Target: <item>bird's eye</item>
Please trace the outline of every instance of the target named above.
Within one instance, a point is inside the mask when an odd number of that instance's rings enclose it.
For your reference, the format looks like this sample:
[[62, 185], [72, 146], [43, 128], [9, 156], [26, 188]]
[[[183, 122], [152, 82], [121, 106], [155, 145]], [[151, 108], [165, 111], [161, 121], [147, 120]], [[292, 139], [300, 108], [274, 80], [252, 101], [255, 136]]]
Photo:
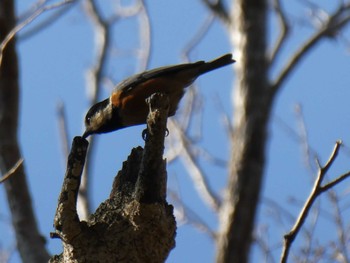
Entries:
[[85, 120], [86, 124], [88, 124], [89, 125], [91, 121], [91, 116], [86, 116]]

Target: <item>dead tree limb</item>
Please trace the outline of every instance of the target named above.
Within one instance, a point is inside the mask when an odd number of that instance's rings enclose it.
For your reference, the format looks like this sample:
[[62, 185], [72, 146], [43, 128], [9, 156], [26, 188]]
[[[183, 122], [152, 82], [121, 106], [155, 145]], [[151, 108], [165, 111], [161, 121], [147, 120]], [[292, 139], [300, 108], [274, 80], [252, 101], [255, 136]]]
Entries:
[[173, 214], [173, 207], [166, 202], [166, 164], [162, 157], [164, 149], [164, 138], [166, 134], [166, 123], [168, 111], [168, 100], [162, 94], [155, 94], [149, 99], [150, 111], [147, 122], [148, 128], [144, 150], [140, 147], [134, 148], [115, 178], [109, 198], [99, 206], [95, 213], [91, 215], [87, 221], [80, 221], [76, 209], [76, 204], [80, 181], [84, 164], [88, 142], [80, 137], [75, 137], [68, 161], [67, 171], [60, 196], [54, 223], [56, 230], [51, 236], [61, 238], [63, 245], [63, 253], [52, 258], [50, 262], [164, 262], [175, 243], [176, 223]]

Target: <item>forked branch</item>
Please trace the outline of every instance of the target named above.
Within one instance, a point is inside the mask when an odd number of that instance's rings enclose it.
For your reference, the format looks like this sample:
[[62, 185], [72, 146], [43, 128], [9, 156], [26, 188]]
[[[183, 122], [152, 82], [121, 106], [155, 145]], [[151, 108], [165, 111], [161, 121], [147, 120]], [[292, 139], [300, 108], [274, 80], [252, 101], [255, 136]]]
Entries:
[[202, 1], [213, 13], [215, 15], [221, 19], [222, 19], [225, 24], [229, 24], [231, 23], [231, 19], [227, 10], [224, 5], [222, 0], [213, 0], [215, 1], [207, 0], [202, 0]]
[[279, 21], [280, 27], [281, 27], [279, 35], [276, 43], [272, 50], [270, 57], [270, 67], [274, 64], [277, 59], [277, 58], [281, 51], [283, 46], [287, 39], [290, 29], [290, 27], [285, 13], [281, 5], [281, 1], [279, 0], [274, 0], [273, 3], [276, 14]]
[[293, 55], [289, 59], [282, 70], [278, 75], [276, 79], [272, 84], [272, 88], [271, 93], [276, 93], [286, 79], [290, 74], [297, 66], [303, 57], [304, 58], [307, 53], [323, 39], [336, 36], [338, 32], [348, 24], [350, 20], [350, 4], [343, 4], [331, 15], [329, 16], [328, 20], [324, 22], [324, 25], [305, 41]]
[[288, 256], [293, 242], [297, 236], [307, 217], [312, 207], [318, 196], [325, 192], [336, 185], [350, 176], [350, 170], [329, 183], [322, 185], [325, 176], [335, 161], [340, 149], [341, 145], [341, 141], [337, 141], [333, 150], [327, 162], [324, 166], [321, 166], [317, 160], [318, 170], [318, 174], [312, 190], [299, 215], [299, 216], [290, 232], [284, 236], [284, 245], [283, 250], [281, 256], [281, 263], [287, 262]]

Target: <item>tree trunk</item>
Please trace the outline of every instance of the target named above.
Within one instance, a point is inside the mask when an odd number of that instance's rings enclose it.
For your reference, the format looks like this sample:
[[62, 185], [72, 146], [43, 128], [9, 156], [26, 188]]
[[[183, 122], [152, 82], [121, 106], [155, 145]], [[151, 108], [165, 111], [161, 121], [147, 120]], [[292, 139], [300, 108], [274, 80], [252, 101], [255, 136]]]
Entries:
[[234, 129], [232, 143], [228, 184], [226, 190], [224, 203], [220, 212], [220, 225], [218, 241], [217, 263], [232, 262], [244, 263], [248, 262], [258, 202], [261, 189], [265, 162], [266, 134], [271, 104], [268, 90], [266, 48], [266, 26], [267, 20], [266, 13], [267, 5], [266, 0], [235, 0], [232, 9], [232, 40], [234, 47], [235, 59], [239, 62], [235, 63], [235, 83], [233, 100], [234, 110], [234, 118], [233, 123]]
[[[0, 67], [0, 167], [2, 174], [8, 172], [21, 157], [17, 139], [19, 87], [18, 82], [18, 65], [15, 47], [15, 39], [12, 39], [4, 51], [2, 63]], [[5, 181], [5, 188], [12, 217], [12, 221], [16, 235], [18, 249], [23, 262], [34, 263], [47, 262], [49, 256], [45, 248], [45, 240], [39, 233], [36, 220], [33, 213], [31, 197], [29, 192], [23, 165], [21, 165], [10, 178]], [[0, 3], [0, 42], [2, 42], [6, 36], [15, 26], [14, 0], [2, 0]]]

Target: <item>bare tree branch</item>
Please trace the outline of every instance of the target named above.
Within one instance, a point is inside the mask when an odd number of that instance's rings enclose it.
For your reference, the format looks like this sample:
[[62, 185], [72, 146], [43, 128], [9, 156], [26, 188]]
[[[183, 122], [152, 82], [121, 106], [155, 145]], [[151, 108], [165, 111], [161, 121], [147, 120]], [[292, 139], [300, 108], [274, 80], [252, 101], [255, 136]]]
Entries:
[[259, 231], [255, 231], [254, 240], [258, 247], [259, 247], [263, 254], [264, 260], [261, 262], [270, 263], [274, 263], [275, 261], [272, 255], [273, 249], [271, 245], [272, 244], [269, 244], [267, 236], [268, 236], [268, 232], [266, 228], [266, 226], [264, 229], [260, 228]]
[[184, 224], [188, 224], [193, 226], [200, 231], [205, 233], [214, 240], [215, 240], [216, 236], [216, 234], [210, 227], [203, 219], [203, 218], [183, 202], [182, 198], [176, 193], [172, 191], [168, 191], [168, 194], [171, 199], [175, 202], [175, 208], [177, 212], [176, 218], [177, 218], [178, 223], [182, 221]]
[[182, 56], [186, 62], [189, 61], [189, 57], [190, 53], [203, 39], [207, 34], [214, 21], [215, 16], [213, 15], [209, 15], [204, 21], [200, 27], [190, 40], [187, 43], [184, 47], [182, 51]]
[[95, 63], [92, 68], [87, 74], [87, 89], [89, 94], [90, 104], [95, 104], [99, 98], [100, 92], [101, 92], [100, 85], [106, 62], [107, 57], [107, 53], [110, 43], [110, 34], [109, 30], [110, 25], [107, 20], [104, 19], [96, 4], [95, 0], [89, 0], [85, 2], [86, 10], [88, 14], [92, 21], [93, 25], [96, 29], [94, 30], [96, 46], [95, 47], [96, 57], [94, 60]]
[[336, 192], [332, 190], [331, 190], [327, 192], [334, 211], [334, 220], [337, 230], [338, 237], [339, 243], [339, 248], [336, 254], [338, 254], [337, 256], [339, 259], [340, 253], [343, 260], [343, 262], [350, 262], [350, 260], [348, 250], [348, 240], [346, 228], [344, 225], [341, 208], [340, 208], [339, 204], [340, 200]]
[[[48, 28], [49, 26], [53, 24], [66, 14], [74, 5], [73, 4], [66, 5], [54, 10], [51, 15], [47, 17], [42, 19], [41, 21], [34, 25], [24, 32], [21, 33], [18, 37], [18, 41], [20, 42], [27, 39], [32, 37], [38, 33], [42, 32], [43, 30]], [[74, 0], [72, 2], [76, 3], [79, 1]], [[42, 1], [45, 2], [47, 1]]]
[[139, 58], [139, 66], [138, 64], [139, 69], [136, 71], [145, 71], [148, 67], [149, 61], [151, 54], [151, 24], [145, 0], [139, 0], [135, 1], [132, 5], [126, 7], [122, 5], [120, 0], [115, 2], [116, 7], [112, 16], [105, 20], [106, 25], [111, 26], [118, 21], [123, 18], [127, 18], [137, 16], [139, 25], [139, 39], [140, 47], [134, 52], [131, 53]]
[[139, 21], [140, 39], [140, 41], [139, 41], [141, 45], [138, 56], [140, 60], [139, 69], [139, 71], [143, 71], [147, 69], [149, 64], [151, 53], [151, 36], [152, 38], [151, 29], [151, 25], [148, 11], [146, 6], [146, 2], [143, 0], [139, 0], [141, 5], [138, 17]]
[[350, 171], [348, 172], [347, 172], [341, 175], [336, 179], [332, 181], [321, 187], [322, 190], [325, 191], [326, 191], [332, 188], [336, 185], [348, 178], [350, 175]]
[[[230, 116], [226, 113], [222, 102], [219, 97], [220, 96], [215, 96], [214, 98], [214, 102], [218, 110], [221, 114], [223, 122], [223, 126], [228, 136], [228, 138], [232, 138], [234, 132], [233, 129], [232, 124], [230, 120]], [[227, 164], [227, 161], [226, 162]]]
[[310, 161], [314, 159], [316, 155], [315, 152], [310, 146], [308, 139], [308, 133], [305, 122], [301, 105], [297, 104], [295, 107], [295, 111], [298, 124], [299, 128], [299, 136], [298, 136], [301, 140], [301, 146], [303, 150], [305, 158], [305, 164], [307, 168], [308, 168], [310, 172], [314, 172], [315, 171], [314, 162]]
[[0, 178], [0, 184], [7, 180], [7, 179], [11, 177], [10, 176], [14, 174], [21, 164], [23, 163], [24, 159], [22, 158], [20, 158], [13, 166], [9, 171], [2, 176], [2, 178]]
[[298, 64], [315, 45], [319, 43], [320, 40], [330, 37], [334, 37], [337, 33], [340, 30], [347, 25], [350, 20], [350, 4], [343, 4], [331, 15], [329, 17], [328, 21], [325, 22], [322, 28], [317, 31], [307, 40], [303, 43], [295, 53], [291, 56], [286, 64], [277, 77], [272, 83], [272, 89], [271, 91], [273, 95], [282, 85], [286, 79], [295, 68]]
[[314, 252], [313, 240], [315, 232], [316, 227], [320, 213], [320, 202], [316, 202], [315, 206], [314, 207], [311, 212], [311, 221], [306, 228], [305, 226], [303, 232], [305, 237], [306, 243], [303, 247], [302, 250], [301, 256], [304, 260], [304, 262], [311, 262], [310, 257], [313, 256]]
[[286, 41], [289, 34], [290, 27], [285, 13], [281, 5], [281, 0], [274, 0], [273, 3], [276, 14], [279, 21], [279, 23], [280, 27], [281, 27], [279, 36], [274, 47], [273, 47], [272, 51], [270, 55], [270, 65], [268, 66], [272, 67], [276, 61], [282, 49], [282, 48]]
[[274, 220], [283, 226], [284, 226], [282, 218], [286, 218], [288, 221], [289, 222], [294, 222], [295, 220], [295, 216], [286, 208], [275, 200], [270, 198], [264, 197], [262, 200], [263, 203], [266, 203], [266, 206], [273, 210], [273, 212], [274, 212], [272, 217], [276, 219]]
[[[95, 28], [94, 32], [95, 36], [95, 49], [96, 57], [94, 60], [94, 64], [91, 69], [87, 72], [86, 81], [87, 90], [89, 95], [90, 105], [95, 104], [99, 99], [101, 91], [101, 83], [103, 76], [103, 74], [107, 59], [107, 55], [111, 41], [110, 36], [110, 24], [102, 15], [96, 4], [95, 0], [89, 0], [84, 2], [87, 13]], [[90, 136], [89, 139], [90, 146], [86, 158], [85, 166], [79, 191], [78, 204], [78, 210], [81, 217], [86, 219], [91, 212], [91, 201], [90, 203], [91, 190], [89, 186], [89, 179], [91, 172], [91, 162], [90, 160], [94, 149], [95, 141], [94, 136]]]
[[221, 204], [220, 200], [209, 186], [204, 171], [200, 167], [193, 153], [190, 149], [191, 146], [182, 130], [176, 125], [175, 120], [169, 119], [169, 125], [172, 131], [176, 131], [179, 141], [182, 150], [180, 155], [182, 160], [187, 168], [199, 195], [201, 196], [203, 201], [209, 205], [214, 211], [218, 211]]
[[208, 0], [202, 0], [203, 3], [212, 11], [214, 15], [220, 18], [225, 24], [229, 24], [231, 23], [231, 19], [229, 15], [228, 10], [225, 8], [222, 0], [212, 0], [214, 1]]
[[32, 22], [43, 13], [49, 10], [51, 10], [59, 7], [66, 4], [72, 3], [76, 0], [64, 0], [64, 1], [53, 4], [48, 6], [44, 6], [35, 11], [34, 13], [21, 23], [15, 26], [6, 36], [3, 40], [0, 45], [0, 67], [2, 63], [3, 54], [4, 50], [7, 45], [19, 31]]
[[69, 138], [67, 125], [67, 121], [64, 103], [62, 101], [57, 104], [57, 115], [59, 127], [59, 131], [61, 139], [61, 142], [64, 158], [65, 161], [68, 156], [69, 152]]
[[325, 176], [332, 165], [336, 159], [341, 145], [341, 141], [337, 141], [333, 150], [328, 160], [324, 166], [322, 166], [318, 163], [319, 168], [318, 175], [315, 182], [312, 190], [300, 213], [298, 218], [295, 223], [291, 231], [284, 236], [284, 245], [283, 250], [281, 256], [281, 263], [287, 262], [288, 257], [291, 246], [293, 242], [298, 234], [306, 219], [311, 208], [317, 197], [334, 186], [338, 183], [350, 176], [350, 171], [341, 176], [329, 183], [324, 186], [321, 185]]

